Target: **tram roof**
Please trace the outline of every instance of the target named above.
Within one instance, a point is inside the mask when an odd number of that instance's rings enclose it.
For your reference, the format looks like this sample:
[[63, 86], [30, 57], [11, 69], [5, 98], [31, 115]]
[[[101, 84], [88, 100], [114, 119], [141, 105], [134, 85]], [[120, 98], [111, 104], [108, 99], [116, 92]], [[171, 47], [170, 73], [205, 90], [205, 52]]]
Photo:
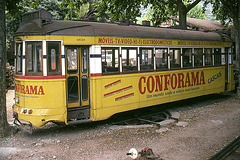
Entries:
[[16, 32], [16, 36], [29, 35], [57, 35], [80, 36], [97, 36], [118, 37], [141, 38], [164, 39], [190, 40], [201, 41], [220, 41], [231, 42], [230, 38], [225, 35], [222, 35], [215, 32], [207, 32], [187, 30], [175, 29], [164, 28], [144, 26], [132, 25], [123, 25], [112, 23], [89, 22], [83, 21], [72, 21], [54, 20], [50, 20], [52, 21], [42, 25], [39, 25], [33, 21], [28, 23], [22, 24]]

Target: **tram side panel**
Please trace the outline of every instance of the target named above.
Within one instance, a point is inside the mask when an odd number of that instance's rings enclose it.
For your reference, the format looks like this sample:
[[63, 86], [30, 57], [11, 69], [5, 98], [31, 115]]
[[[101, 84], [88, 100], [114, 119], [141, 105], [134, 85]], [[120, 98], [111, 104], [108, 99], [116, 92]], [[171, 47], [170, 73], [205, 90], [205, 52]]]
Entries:
[[94, 116], [94, 121], [101, 120], [109, 118], [113, 114], [122, 112], [139, 108], [139, 97], [137, 93], [137, 83], [135, 82], [138, 78], [140, 74], [130, 74], [126, 75], [111, 75], [107, 76], [91, 77], [91, 88], [92, 86], [91, 93], [91, 101], [92, 103], [91, 108], [94, 113], [93, 112]]
[[54, 121], [65, 122], [66, 120], [66, 102], [65, 83], [65, 79], [54, 79], [36, 80], [20, 78], [16, 77], [15, 86], [15, 94], [16, 98], [15, 103], [14, 112], [18, 114], [18, 119], [26, 121], [31, 122], [34, 126], [39, 127], [45, 124], [50, 121]]
[[151, 102], [153, 105], [160, 104], [167, 102], [171, 102], [198, 96], [215, 93], [220, 93], [224, 91], [224, 80], [225, 71], [223, 67], [214, 67], [214, 68], [183, 70], [167, 72], [161, 72], [148, 76], [146, 74], [146, 82], [140, 78], [139, 83], [140, 103], [145, 102], [147, 106]]
[[102, 120], [108, 118], [114, 114], [122, 112], [145, 107], [160, 104], [166, 103], [199, 96], [204, 95], [224, 92], [225, 86], [225, 69], [222, 65], [218, 67], [204, 68], [184, 70], [178, 70], [166, 72], [155, 72], [143, 73], [116, 75], [110, 75], [91, 78], [92, 88], [92, 109], [94, 116], [94, 120]]

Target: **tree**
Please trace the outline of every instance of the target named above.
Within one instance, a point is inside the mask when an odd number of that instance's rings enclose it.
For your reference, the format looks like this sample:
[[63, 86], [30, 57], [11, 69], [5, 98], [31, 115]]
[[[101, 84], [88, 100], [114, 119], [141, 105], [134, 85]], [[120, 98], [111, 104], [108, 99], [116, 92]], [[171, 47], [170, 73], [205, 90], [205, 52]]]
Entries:
[[198, 4], [199, 5], [197, 5], [193, 8], [187, 13], [187, 17], [191, 18], [202, 19], [206, 19], [206, 13], [204, 9], [203, 10], [203, 6]]
[[66, 20], [80, 19], [83, 15], [81, 15], [82, 11], [81, 12], [82, 7], [84, 4], [88, 4], [88, 0], [63, 0], [60, 6], [62, 8], [67, 8], [67, 12], [65, 13], [67, 13], [65, 17]]
[[[42, 1], [36, 0], [0, 0], [0, 18], [1, 16], [0, 23], [0, 137], [6, 136], [9, 132], [14, 131], [9, 125], [7, 121], [6, 106], [6, 81], [5, 77], [6, 71], [6, 36], [9, 41], [13, 40], [13, 36], [19, 26], [20, 17], [23, 13], [40, 9], [44, 9], [48, 11], [52, 14], [55, 19], [80, 19], [86, 13], [88, 9], [84, 9], [83, 12], [81, 10], [83, 9], [81, 5], [89, 3], [87, 0], [73, 0], [69, 1], [65, 0], [40, 0]], [[6, 21], [7, 22], [7, 30], [6, 28]], [[92, 3], [95, 0], [91, 0]], [[8, 31], [6, 35], [6, 30]]]
[[[203, 6], [198, 4], [187, 13], [187, 17], [192, 18], [202, 19], [206, 19], [206, 11], [203, 7]], [[141, 12], [144, 13], [140, 16], [142, 17], [137, 17], [138, 21], [137, 23], [140, 24], [142, 24], [143, 19], [144, 20], [151, 21], [153, 18], [153, 14], [156, 12], [151, 8], [149, 7], [145, 9], [141, 9]]]
[[[6, 12], [7, 34], [7, 42], [9, 42], [14, 39], [13, 38], [14, 34], [17, 30], [19, 26], [20, 21], [20, 17], [23, 13], [30, 12], [41, 9], [44, 9], [51, 13], [53, 17], [53, 19], [78, 20], [82, 19], [87, 12], [88, 12], [90, 1], [92, 4], [94, 0], [89, 1], [85, 0], [70, 0], [72, 1], [64, 0], [40, 0], [42, 1], [36, 0], [8, 0], [10, 5], [14, 3], [18, 5], [15, 7], [9, 6], [9, 10], [8, 8]], [[13, 12], [11, 8], [15, 8]]]
[[[5, 18], [6, 13], [10, 13], [13, 15], [18, 13], [18, 8], [17, 4], [21, 1], [19, 0], [0, 0], [0, 18], [1, 16], [0, 23], [0, 137], [3, 137], [9, 135], [14, 131], [12, 127], [10, 127], [7, 121], [6, 106], [6, 19], [5, 21], [6, 17]], [[6, 7], [6, 11], [5, 9]]]
[[2, 137], [6, 136], [8, 131], [9, 125], [7, 121], [6, 110], [6, 77], [6, 63], [5, 65], [6, 59], [6, 34], [5, 15], [5, 0], [0, 0], [0, 18], [1, 16], [0, 23], [0, 31], [1, 29], [0, 36], [0, 137]]
[[[240, 85], [240, 1], [238, 0], [207, 0], [206, 3], [211, 3], [213, 6], [213, 14], [215, 14], [217, 19], [220, 20], [221, 20], [222, 24], [226, 24], [233, 23], [234, 32], [235, 38], [235, 48], [237, 64], [238, 74], [238, 84]], [[239, 97], [240, 95], [240, 87], [239, 85], [237, 91]]]
[[121, 0], [123, 1], [115, 0], [102, 0], [98, 6], [98, 13], [99, 17], [105, 17], [109, 20], [111, 21], [124, 20], [129, 20], [135, 22], [137, 17], [141, 16], [140, 15], [140, 10], [141, 6], [144, 6], [145, 8], [150, 5], [154, 12], [153, 16], [152, 21], [154, 25], [158, 25], [162, 23], [162, 22], [166, 22], [167, 20], [176, 18], [177, 14], [179, 17], [179, 24], [180, 28], [186, 29], [187, 28], [186, 17], [187, 13], [201, 1], [202, 0]]

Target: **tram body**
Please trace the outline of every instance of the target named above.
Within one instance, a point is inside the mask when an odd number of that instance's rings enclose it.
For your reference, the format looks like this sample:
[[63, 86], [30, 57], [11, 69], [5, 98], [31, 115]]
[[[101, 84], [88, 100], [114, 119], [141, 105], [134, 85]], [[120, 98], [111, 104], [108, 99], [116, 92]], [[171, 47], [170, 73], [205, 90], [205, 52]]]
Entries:
[[180, 100], [205, 95], [235, 90], [235, 85], [233, 80], [232, 57], [232, 44], [231, 40], [216, 33], [180, 30], [138, 26], [130, 26], [92, 22], [70, 21], [62, 21], [52, 20], [50, 14], [43, 10], [34, 12], [23, 15], [20, 27], [16, 34], [16, 58], [15, 95], [14, 118], [19, 121], [31, 124], [36, 127], [40, 127], [49, 122], [63, 122], [67, 124], [81, 123], [106, 119], [117, 113]]

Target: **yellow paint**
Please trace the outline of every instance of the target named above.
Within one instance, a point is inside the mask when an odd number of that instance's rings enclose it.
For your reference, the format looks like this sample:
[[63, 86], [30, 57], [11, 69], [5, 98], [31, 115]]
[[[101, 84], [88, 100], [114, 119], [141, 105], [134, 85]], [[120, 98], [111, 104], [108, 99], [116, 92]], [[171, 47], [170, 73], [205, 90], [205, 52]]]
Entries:
[[[118, 75], [110, 75], [95, 77], [90, 77], [90, 98], [91, 102], [90, 119], [94, 121], [103, 120], [117, 113], [154, 105], [161, 104], [208, 94], [225, 92], [225, 66], [221, 66], [219, 67], [215, 67], [157, 72], [141, 73]], [[21, 88], [16, 89], [16, 97], [19, 97], [19, 104], [15, 103], [16, 105], [13, 111], [18, 113], [18, 118], [27, 121], [31, 122], [34, 126], [39, 127], [45, 124], [49, 121], [54, 121], [65, 122], [67, 125], [66, 84], [66, 79], [44, 79], [40, 80], [22, 79], [15, 78], [16, 86]], [[15, 40], [62, 40], [64, 45], [114, 45], [147, 46], [171, 46], [202, 47], [230, 47], [232, 44], [228, 42], [193, 41], [177, 40], [149, 39], [118, 37], [95, 37], [73, 36], [59, 36], [48, 35], [44, 36], [24, 36], [16, 37]], [[227, 84], [227, 90], [230, 91], [235, 88], [233, 78], [232, 66], [230, 66], [230, 83]], [[196, 78], [198, 73], [198, 82], [196, 81], [186, 79], [186, 77], [191, 77], [193, 73]], [[156, 87], [160, 87], [158, 81], [161, 78], [162, 90]], [[32, 114], [24, 113], [22, 112], [26, 109], [27, 111], [32, 110]], [[185, 76], [185, 80], [181, 80], [181, 76]]]
[[[216, 67], [184, 70], [164, 72], [139, 73], [133, 74], [121, 75], [94, 77], [91, 78], [91, 90], [92, 96], [91, 102], [92, 106], [91, 107], [94, 117], [92, 117], [92, 120], [102, 120], [108, 118], [114, 114], [121, 112], [154, 105], [166, 103], [198, 96], [210, 94], [215, 93], [219, 93], [224, 92], [225, 86], [225, 69], [224, 65], [219, 67]], [[162, 90], [156, 90], [156, 80], [154, 80], [154, 85], [151, 76], [153, 79], [163, 76], [162, 83], [163, 83]], [[192, 72], [196, 78], [197, 74], [199, 82], [190, 80], [186, 80], [187, 74], [191, 76]], [[172, 75], [180, 76], [184, 75], [185, 79], [182, 81], [179, 87], [179, 79], [175, 84], [175, 76]], [[164, 76], [168, 77], [167, 75], [171, 75], [169, 77], [173, 77], [173, 86], [167, 84], [172, 82], [170, 78], [165, 79]], [[138, 89], [141, 83], [143, 93], [145, 87], [145, 92], [141, 95], [141, 89]], [[145, 76], [145, 82], [140, 78]], [[148, 91], [147, 85], [151, 86]], [[165, 89], [165, 84], [167, 86]], [[201, 73], [203, 74], [201, 77]]]
[[188, 47], [186, 46], [197, 47], [231, 47], [232, 43], [230, 42], [226, 42], [206, 41], [198, 41], [180, 40], [176, 40], [158, 39], [140, 38], [136, 38], [116, 37], [109, 37], [89, 36], [61, 36], [51, 35], [47, 35], [45, 36], [20, 36], [15, 38], [15, 41], [20, 40], [62, 40], [64, 45], [116, 45], [147, 46], [181, 46]]
[[[213, 67], [205, 68], [168, 71], [158, 72], [140, 73], [120, 75], [114, 75], [94, 77], [90, 77], [91, 101], [90, 119], [93, 121], [103, 120], [108, 118], [117, 113], [131, 110], [180, 100], [214, 93], [222, 93], [225, 89], [225, 66], [220, 66], [218, 67]], [[13, 111], [18, 113], [18, 118], [32, 123], [34, 126], [39, 127], [45, 124], [49, 121], [55, 121], [64, 122], [67, 124], [66, 90], [65, 79], [58, 79], [54, 80], [48, 79], [40, 80], [20, 79], [16, 78], [16, 87], [24, 86], [24, 92], [23, 89], [16, 88], [16, 97], [19, 96], [19, 104], [15, 103], [16, 105]], [[33, 92], [34, 91], [26, 91], [30, 88], [34, 88], [34, 85], [38, 87], [42, 86], [42, 90]], [[228, 90], [232, 90], [234, 85], [232, 85], [233, 79], [231, 79]], [[27, 111], [32, 110], [32, 114], [24, 113], [22, 112], [26, 109]], [[160, 86], [157, 80], [158, 78], [162, 80]]]
[[[39, 127], [43, 125], [49, 121], [53, 121], [66, 122], [67, 115], [66, 104], [65, 79], [48, 79], [40, 80], [20, 79], [16, 78], [15, 82], [15, 97], [19, 97], [19, 103], [15, 102], [15, 106], [14, 111], [18, 113], [18, 118], [27, 121], [31, 122], [34, 126]], [[40, 88], [42, 85], [42, 91], [44, 92], [37, 93], [39, 92], [30, 91], [30, 88], [34, 88], [35, 87]], [[32, 114], [28, 114], [28, 110], [32, 110]], [[26, 109], [27, 113], [23, 114], [23, 110]], [[21, 87], [19, 88], [21, 89], [17, 88], [16, 87]]]

